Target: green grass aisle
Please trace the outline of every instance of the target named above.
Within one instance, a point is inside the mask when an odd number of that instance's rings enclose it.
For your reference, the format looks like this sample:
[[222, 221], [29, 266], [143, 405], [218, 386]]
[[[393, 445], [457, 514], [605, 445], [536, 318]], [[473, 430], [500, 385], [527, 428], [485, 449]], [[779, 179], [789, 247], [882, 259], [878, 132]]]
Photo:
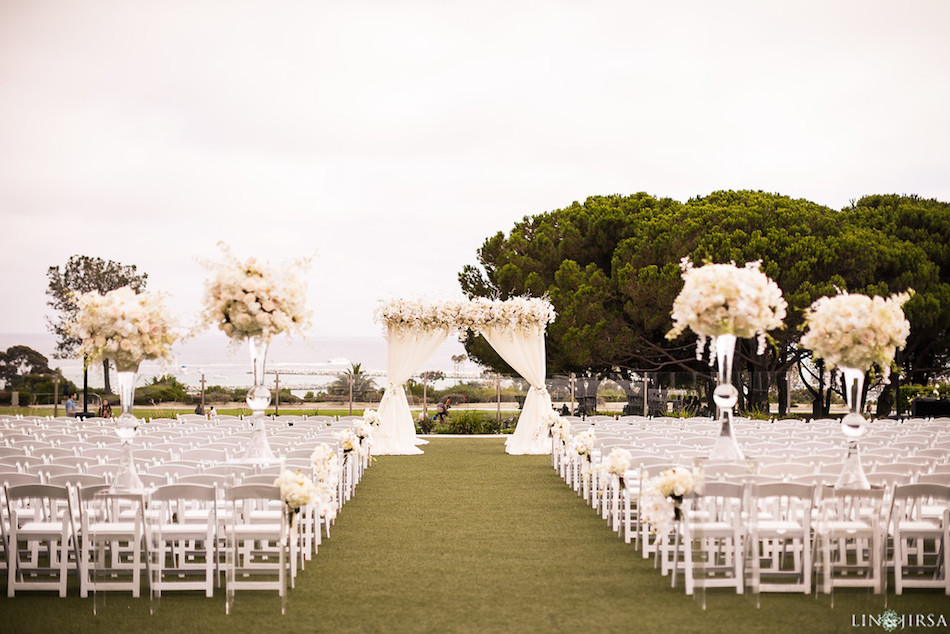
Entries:
[[[225, 617], [223, 591], [214, 598], [173, 594], [163, 598], [158, 615], [148, 616], [148, 599], [134, 600], [111, 594], [105, 616], [93, 617], [91, 600], [79, 600], [74, 587], [66, 600], [42, 593], [0, 600], [0, 632], [101, 632], [580, 632], [855, 632], [851, 619], [884, 611], [879, 599], [868, 602], [866, 593], [838, 593], [835, 610], [823, 596], [765, 595], [758, 610], [750, 598], [721, 591], [711, 594], [706, 612], [665, 578], [618, 537], [554, 474], [547, 456], [506, 456], [501, 439], [432, 439], [424, 456], [381, 456], [367, 473], [354, 499], [345, 506], [330, 538], [298, 577], [296, 588], [290, 592], [287, 615], [282, 617], [274, 594], [239, 594], [234, 616]], [[950, 614], [950, 599], [934, 592], [915, 592], [889, 601], [899, 613]]]

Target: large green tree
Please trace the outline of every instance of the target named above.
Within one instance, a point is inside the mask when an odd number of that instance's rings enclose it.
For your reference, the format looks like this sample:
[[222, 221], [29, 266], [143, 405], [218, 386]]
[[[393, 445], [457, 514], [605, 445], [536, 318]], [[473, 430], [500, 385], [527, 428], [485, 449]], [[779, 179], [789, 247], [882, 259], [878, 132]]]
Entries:
[[[762, 270], [779, 283], [790, 306], [785, 329], [773, 333], [774, 342], [763, 356], [757, 354], [753, 341], [740, 344], [736, 371], [743, 373], [743, 405], [748, 409], [765, 408], [773, 377], [782, 393], [787, 393], [786, 373], [797, 366], [811, 368], [808, 352], [799, 348], [804, 310], [816, 299], [840, 289], [881, 295], [911, 287], [924, 290], [907, 307], [913, 324], [918, 307], [935, 301], [931, 292], [941, 275], [926, 247], [882, 224], [857, 219], [855, 212], [839, 212], [812, 202], [764, 192], [722, 191], [681, 203], [648, 195], [593, 197], [581, 204], [523, 219], [506, 235], [500, 232], [487, 240], [478, 253], [480, 267], [467, 266], [460, 275], [461, 288], [469, 296], [549, 295], [559, 315], [548, 331], [548, 371], [603, 375], [610, 373], [628, 378], [638, 371], [685, 370], [709, 377], [709, 367], [694, 358], [695, 336], [685, 335], [673, 343], [665, 340], [673, 300], [682, 287], [680, 260], [688, 256], [694, 263], [762, 260]], [[473, 358], [498, 370], [506, 370], [484, 341], [471, 337], [465, 346]], [[828, 397], [821, 378], [815, 394], [819, 414]], [[941, 253], [939, 240], [932, 240], [931, 252]]]
[[[47, 318], [48, 329], [57, 336], [55, 357], [66, 358], [77, 355], [81, 341], [73, 336], [69, 330], [69, 324], [75, 320], [78, 308], [73, 296], [92, 291], [107, 292], [125, 286], [129, 286], [138, 293], [146, 290], [147, 274], [138, 272], [135, 265], [125, 265], [109, 260], [87, 256], [74, 255], [70, 257], [65, 266], [51, 266], [48, 270], [48, 305], [54, 310], [54, 315]], [[109, 374], [110, 363], [108, 359], [103, 359], [104, 386], [106, 393], [111, 393]]]
[[53, 373], [48, 364], [48, 359], [40, 353], [27, 346], [17, 345], [9, 348], [4, 352], [0, 352], [0, 379], [4, 382], [7, 389], [16, 389], [25, 376], [32, 374], [44, 375]]

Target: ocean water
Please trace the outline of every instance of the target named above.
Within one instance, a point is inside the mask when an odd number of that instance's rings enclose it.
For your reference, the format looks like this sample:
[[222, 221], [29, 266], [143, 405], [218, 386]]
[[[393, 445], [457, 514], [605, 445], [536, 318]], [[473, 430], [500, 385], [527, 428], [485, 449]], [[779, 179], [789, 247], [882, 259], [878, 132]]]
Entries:
[[[360, 363], [363, 371], [368, 372], [379, 386], [386, 386], [386, 343], [381, 335], [377, 337], [277, 337], [269, 348], [267, 359], [268, 384], [272, 385], [276, 377], [272, 373], [279, 373], [280, 385], [298, 393], [321, 389], [333, 381], [337, 374], [349, 368], [354, 363]], [[198, 389], [203, 374], [206, 385], [218, 385], [228, 387], [248, 387], [252, 381], [248, 345], [232, 346], [225, 336], [217, 334], [203, 334], [178, 343], [173, 347], [173, 360], [165, 364], [147, 361], [139, 369], [139, 384], [155, 376], [170, 373], [190, 388]], [[51, 368], [60, 368], [66, 378], [81, 386], [83, 373], [81, 359], [53, 359], [56, 340], [52, 334], [18, 334], [0, 333], [0, 351], [16, 345], [25, 345], [47, 356]], [[439, 370], [454, 376], [457, 370], [451, 356], [466, 353], [461, 343], [450, 337], [418, 371]], [[103, 385], [102, 364], [94, 364], [89, 371], [90, 386], [97, 387]], [[458, 369], [463, 376], [477, 376], [481, 368], [467, 360]]]

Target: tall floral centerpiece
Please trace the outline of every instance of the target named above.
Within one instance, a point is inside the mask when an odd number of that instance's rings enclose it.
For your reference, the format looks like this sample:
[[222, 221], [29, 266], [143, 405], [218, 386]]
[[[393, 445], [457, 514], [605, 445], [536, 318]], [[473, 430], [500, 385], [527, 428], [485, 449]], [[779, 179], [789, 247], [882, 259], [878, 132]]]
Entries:
[[132, 413], [136, 375], [141, 361], [158, 359], [167, 360], [171, 358], [171, 347], [177, 338], [172, 319], [164, 305], [162, 295], [154, 293], [137, 293], [127, 286], [103, 294], [93, 291], [77, 296], [78, 311], [76, 320], [70, 327], [71, 333], [82, 341], [80, 349], [88, 364], [108, 357], [116, 364], [121, 411], [115, 422], [117, 434], [123, 443], [119, 470], [111, 487], [113, 491], [138, 491], [142, 489], [142, 483], [136, 472], [132, 456], [131, 443], [138, 426], [138, 420]]
[[308, 267], [310, 260], [298, 260], [289, 265], [278, 268], [252, 257], [242, 260], [234, 256], [226, 246], [220, 244], [225, 256], [224, 263], [205, 263], [212, 275], [207, 281], [203, 317], [204, 324], [218, 328], [235, 343], [248, 341], [252, 365], [253, 383], [247, 394], [246, 402], [252, 413], [252, 438], [241, 462], [268, 464], [276, 460], [267, 440], [264, 421], [264, 413], [271, 400], [270, 390], [265, 385], [265, 369], [268, 346], [275, 335], [290, 331], [299, 333], [309, 324], [310, 314], [306, 306], [306, 288], [298, 273]]
[[707, 338], [712, 340], [710, 360], [715, 356], [718, 366], [718, 383], [713, 396], [720, 413], [721, 431], [710, 455], [710, 460], [743, 460], [744, 456], [735, 438], [732, 422], [733, 409], [738, 399], [738, 391], [732, 383], [733, 358], [737, 338], [758, 338], [758, 354], [765, 353], [767, 331], [782, 327], [787, 307], [781, 290], [774, 281], [759, 270], [762, 261], [751, 262], [740, 268], [734, 264], [709, 264], [695, 268], [687, 257], [680, 262], [685, 286], [674, 301], [672, 315], [674, 326], [667, 334], [668, 339], [675, 339], [688, 328], [698, 335], [697, 358], [702, 358]]
[[806, 315], [807, 330], [801, 340], [801, 345], [812, 351], [812, 355], [841, 370], [849, 411], [843, 419], [841, 428], [848, 441], [848, 454], [836, 486], [848, 488], [869, 488], [858, 451], [858, 439], [866, 433], [866, 421], [862, 414], [865, 374], [874, 365], [879, 365], [886, 383], [897, 348], [903, 350], [911, 327], [901, 308], [910, 298], [913, 291], [886, 297], [844, 293], [819, 299], [811, 307]]

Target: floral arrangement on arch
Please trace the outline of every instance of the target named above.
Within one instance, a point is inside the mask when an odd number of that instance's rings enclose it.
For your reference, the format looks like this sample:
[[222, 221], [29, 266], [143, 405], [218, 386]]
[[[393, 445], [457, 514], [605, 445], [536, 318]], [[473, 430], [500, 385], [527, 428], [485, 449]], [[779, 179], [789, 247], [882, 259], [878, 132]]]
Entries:
[[434, 330], [477, 330], [490, 328], [531, 330], [544, 327], [555, 320], [556, 313], [550, 301], [545, 298], [518, 297], [505, 300], [494, 300], [479, 298], [463, 301], [442, 301], [400, 298], [381, 301], [375, 310], [374, 319], [389, 331]]
[[657, 534], [666, 535], [670, 530], [675, 519], [679, 519], [680, 505], [685, 495], [702, 492], [702, 483], [701, 478], [685, 467], [673, 467], [664, 471], [660, 475], [646, 481], [640, 498], [639, 507], [645, 521], [651, 525], [653, 531]]
[[741, 268], [733, 264], [708, 264], [696, 268], [686, 256], [680, 264], [685, 285], [674, 301], [672, 313], [673, 327], [666, 335], [667, 339], [675, 339], [688, 328], [698, 335], [697, 359], [701, 359], [707, 338], [730, 334], [742, 338], [757, 337], [759, 355], [765, 352], [767, 332], [782, 327], [787, 308], [787, 304], [778, 285], [760, 270], [761, 261], [750, 262]]
[[129, 285], [101, 294], [97, 291], [91, 291], [74, 297], [78, 307], [77, 317], [69, 326], [69, 333], [82, 341], [80, 350], [89, 363], [105, 358], [114, 359], [118, 371], [136, 370], [142, 361], [156, 359], [169, 360], [171, 356], [171, 347], [178, 337], [174, 329], [174, 322], [164, 305], [162, 295], [155, 293], [136, 293]]
[[227, 245], [219, 244], [225, 256], [224, 263], [203, 262], [212, 274], [206, 285], [206, 293], [202, 317], [204, 325], [216, 327], [232, 340], [239, 341], [250, 338], [261, 338], [269, 342], [273, 336], [289, 331], [301, 332], [308, 326], [311, 314], [306, 305], [306, 286], [296, 272], [309, 266], [309, 259], [295, 260], [291, 265], [278, 268], [252, 257], [242, 261], [232, 254]]
[[513, 330], [526, 330], [543, 329], [557, 317], [552, 303], [547, 298], [527, 297], [516, 297], [505, 300], [491, 300], [484, 298], [477, 298], [469, 301], [467, 308], [461, 316], [459, 327], [477, 330], [490, 329]]
[[456, 301], [440, 301], [432, 300], [396, 298], [379, 302], [374, 313], [374, 319], [388, 330], [400, 331], [419, 330], [451, 330], [457, 327], [459, 315], [463, 308], [463, 303]]
[[888, 298], [843, 292], [835, 296], [823, 297], [814, 302], [806, 314], [807, 331], [801, 339], [801, 345], [834, 367], [848, 367], [867, 371], [874, 363], [880, 367], [887, 383], [896, 349], [903, 349], [910, 331], [910, 324], [901, 308], [911, 298], [913, 290], [904, 293], [894, 294]]

